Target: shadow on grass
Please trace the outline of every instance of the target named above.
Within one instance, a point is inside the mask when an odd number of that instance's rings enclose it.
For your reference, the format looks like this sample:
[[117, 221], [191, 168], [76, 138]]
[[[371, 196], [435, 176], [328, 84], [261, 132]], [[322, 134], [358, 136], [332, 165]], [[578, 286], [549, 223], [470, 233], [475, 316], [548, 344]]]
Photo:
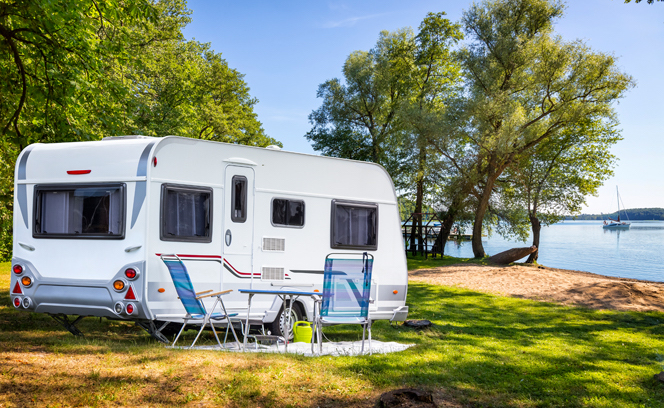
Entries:
[[[602, 311], [503, 297], [461, 289], [417, 283], [409, 285], [410, 319], [429, 319], [435, 324], [432, 328], [419, 331], [402, 326], [392, 327], [386, 321], [376, 322], [373, 332], [375, 339], [416, 345], [404, 352], [382, 355], [330, 358], [278, 357], [298, 366], [301, 374], [310, 365], [326, 365], [326, 369], [345, 378], [357, 378], [377, 389], [399, 388], [409, 386], [437, 390], [445, 387], [460, 403], [469, 406], [598, 406], [615, 407], [664, 406], [664, 387], [651, 377], [662, 369], [661, 362], [664, 358], [664, 313], [647, 313]], [[218, 405], [257, 406], [287, 406], [273, 390], [281, 385], [278, 380], [260, 380], [262, 356], [237, 356], [247, 362], [256, 362], [257, 366], [232, 371], [197, 389], [188, 388], [186, 373], [164, 378], [133, 376], [127, 378], [91, 372], [72, 382], [63, 392], [83, 392], [78, 399], [68, 400], [68, 404], [95, 405], [91, 398], [113, 400], [113, 389], [138, 385], [148, 404], [182, 404], [194, 401], [210, 401]], [[76, 339], [48, 316], [16, 310], [11, 306], [8, 293], [0, 293], [0, 346], [7, 351], [41, 350], [79, 354], [95, 352], [121, 352], [127, 355], [127, 364], [136, 366], [163, 360], [163, 356], [132, 355], [132, 348], [162, 347], [132, 323], [87, 317], [79, 324], [86, 337]], [[337, 396], [313, 390], [310, 406], [356, 406], [368, 404], [365, 394]], [[325, 334], [331, 340], [356, 340], [362, 336], [359, 326], [326, 327]], [[296, 393], [308, 393], [308, 385], [303, 379], [293, 378], [284, 385]], [[34, 392], [40, 381], [33, 380], [24, 385]], [[79, 391], [82, 383], [92, 384], [88, 392]], [[193, 331], [184, 339], [193, 338]]]
[[387, 338], [403, 342], [405, 338], [420, 345], [402, 353], [398, 361], [389, 355], [358, 359], [349, 363], [346, 368], [351, 373], [361, 373], [379, 386], [399, 385], [433, 387], [441, 385], [461, 391], [460, 402], [492, 406], [632, 406], [664, 406], [664, 388], [651, 377], [660, 370], [663, 350], [664, 317], [663, 313], [607, 312], [532, 301], [524, 301], [463, 290], [423, 284], [410, 284], [409, 299], [417, 299], [408, 318], [432, 320], [434, 328], [420, 332], [403, 327]]

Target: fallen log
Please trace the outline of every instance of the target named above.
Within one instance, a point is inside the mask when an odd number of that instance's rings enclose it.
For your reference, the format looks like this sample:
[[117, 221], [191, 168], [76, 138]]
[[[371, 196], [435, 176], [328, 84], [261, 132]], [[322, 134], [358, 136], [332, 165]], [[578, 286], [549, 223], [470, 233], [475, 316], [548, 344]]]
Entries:
[[492, 256], [488, 260], [489, 262], [497, 264], [509, 264], [527, 256], [538, 250], [536, 246], [530, 246], [532, 247], [513, 248], [502, 252]]

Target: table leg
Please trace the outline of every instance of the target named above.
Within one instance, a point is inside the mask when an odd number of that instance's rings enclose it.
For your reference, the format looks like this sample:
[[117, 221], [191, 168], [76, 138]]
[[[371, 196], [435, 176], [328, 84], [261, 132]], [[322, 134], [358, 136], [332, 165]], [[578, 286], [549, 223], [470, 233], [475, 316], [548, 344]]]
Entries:
[[284, 337], [286, 342], [285, 345], [285, 351], [287, 354], [288, 350], [289, 339], [290, 333], [289, 334], [291, 315], [292, 311], [293, 297], [292, 295], [285, 295], [283, 299], [284, 303], [288, 298], [289, 300], [289, 304], [287, 316], [285, 323], [285, 326], [286, 332]]
[[248, 297], [248, 307], [246, 320], [244, 337], [243, 342], [243, 352], [246, 352], [247, 341], [249, 330], [249, 321], [251, 305], [253, 294], [249, 294]]

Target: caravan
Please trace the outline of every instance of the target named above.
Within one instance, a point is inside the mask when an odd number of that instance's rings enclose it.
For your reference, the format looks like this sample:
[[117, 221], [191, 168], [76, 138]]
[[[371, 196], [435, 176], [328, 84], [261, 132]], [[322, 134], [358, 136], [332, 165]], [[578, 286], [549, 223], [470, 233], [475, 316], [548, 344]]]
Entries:
[[[382, 167], [369, 163], [282, 151], [277, 147], [260, 148], [177, 137], [106, 137], [103, 141], [29, 145], [19, 156], [15, 172], [13, 256], [10, 295], [15, 308], [50, 314], [76, 335], [78, 331], [71, 317], [95, 316], [135, 321], [154, 335], [161, 322], [181, 322], [184, 312], [161, 254], [175, 254], [186, 263], [195, 288], [234, 291], [225, 298], [226, 307], [243, 319], [247, 313], [247, 298], [238, 289], [291, 288], [322, 290], [325, 257], [330, 253], [372, 253], [374, 260], [371, 294], [370, 319], [400, 321], [406, 319], [407, 267], [401, 240], [399, 208], [391, 179]], [[313, 301], [303, 298], [292, 304], [292, 319], [286, 319], [283, 302], [276, 296], [257, 296], [251, 305], [252, 318], [271, 326], [273, 334], [285, 334], [285, 321], [313, 320]]]

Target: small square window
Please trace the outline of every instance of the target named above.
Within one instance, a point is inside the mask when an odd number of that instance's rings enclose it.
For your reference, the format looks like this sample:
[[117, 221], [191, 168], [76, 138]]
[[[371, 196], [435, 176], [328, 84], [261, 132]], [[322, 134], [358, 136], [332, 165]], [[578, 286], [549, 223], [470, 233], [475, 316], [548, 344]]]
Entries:
[[272, 203], [272, 224], [275, 226], [279, 226], [300, 227], [304, 226], [305, 218], [305, 201], [273, 198]]
[[171, 185], [163, 184], [162, 189], [161, 240], [180, 241], [211, 242], [211, 212], [212, 190], [205, 188]]
[[373, 250], [377, 249], [378, 209], [377, 204], [366, 203], [344, 202], [332, 200], [331, 233], [331, 247], [339, 249], [366, 249]]

